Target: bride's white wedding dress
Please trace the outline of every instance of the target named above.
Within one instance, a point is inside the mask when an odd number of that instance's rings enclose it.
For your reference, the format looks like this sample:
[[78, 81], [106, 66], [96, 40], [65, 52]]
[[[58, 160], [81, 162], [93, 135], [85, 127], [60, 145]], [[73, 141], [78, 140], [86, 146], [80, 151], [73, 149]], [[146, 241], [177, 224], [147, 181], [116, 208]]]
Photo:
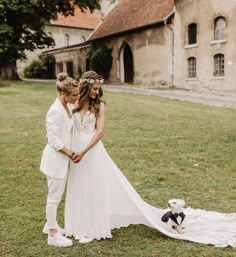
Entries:
[[[74, 236], [77, 240], [84, 236], [91, 237], [98, 240], [104, 238], [112, 238], [111, 231], [114, 228], [126, 227], [131, 224], [143, 224], [151, 227], [172, 238], [181, 239], [206, 244], [210, 244], [223, 247], [229, 246], [236, 247], [236, 214], [226, 214], [206, 211], [198, 209], [186, 208], [184, 225], [186, 228], [184, 234], [176, 234], [169, 232], [165, 223], [160, 220], [162, 216], [167, 210], [153, 207], [144, 201], [142, 199], [109, 156], [100, 140], [83, 158], [79, 164], [71, 163], [67, 189], [65, 208], [65, 230], [67, 236]], [[87, 145], [94, 134], [96, 118], [93, 113], [87, 112], [82, 118], [79, 113], [75, 113], [74, 117], [75, 121], [73, 139], [73, 150], [80, 151]]]

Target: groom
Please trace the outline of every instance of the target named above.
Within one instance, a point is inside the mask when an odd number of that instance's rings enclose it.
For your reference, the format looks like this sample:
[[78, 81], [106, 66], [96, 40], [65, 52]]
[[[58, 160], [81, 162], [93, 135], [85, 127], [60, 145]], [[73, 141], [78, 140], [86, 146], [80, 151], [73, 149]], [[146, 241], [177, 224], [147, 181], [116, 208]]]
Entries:
[[78, 156], [74, 152], [70, 150], [71, 142], [71, 137], [73, 122], [73, 115], [67, 103], [74, 104], [78, 98], [79, 92], [79, 86], [77, 82], [71, 78], [65, 73], [58, 74], [57, 88], [59, 96], [51, 106], [48, 112], [46, 118], [47, 140], [47, 144], [43, 152], [41, 161], [40, 170], [47, 176], [48, 192], [46, 207], [46, 218], [47, 222], [43, 229], [43, 233], [48, 234], [48, 245], [64, 247], [72, 246], [72, 241], [64, 236], [65, 234], [64, 230], [60, 228], [57, 222], [57, 207], [60, 202], [65, 189], [67, 178], [70, 159]]

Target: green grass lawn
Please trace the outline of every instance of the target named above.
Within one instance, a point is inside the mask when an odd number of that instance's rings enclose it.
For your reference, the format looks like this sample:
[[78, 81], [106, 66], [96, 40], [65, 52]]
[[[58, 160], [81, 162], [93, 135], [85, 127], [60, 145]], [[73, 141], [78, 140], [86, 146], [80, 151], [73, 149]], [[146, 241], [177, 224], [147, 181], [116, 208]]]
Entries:
[[[236, 212], [236, 177], [235, 173], [236, 161], [236, 110], [213, 107], [148, 96], [120, 93], [105, 92], [104, 97], [106, 101], [106, 129], [103, 142], [108, 152], [113, 159], [139, 193], [148, 203], [161, 208], [166, 208], [167, 199], [183, 197], [188, 206], [223, 212]], [[86, 245], [81, 245], [75, 240], [73, 247], [65, 249], [47, 246], [46, 236], [42, 234], [42, 228], [45, 222], [45, 205], [47, 192], [46, 177], [38, 170], [42, 151], [45, 145], [45, 114], [57, 95], [54, 85], [49, 83], [33, 83], [21, 82], [19, 83], [3, 84], [0, 88], [0, 141], [1, 145], [0, 162], [0, 257], [38, 257], [57, 256], [80, 257], [150, 257], [154, 256], [167, 257], [209, 257], [236, 256], [236, 249], [228, 248], [221, 248], [168, 238], [155, 229], [139, 225], [113, 230], [113, 239], [97, 241]], [[59, 208], [59, 221], [63, 226], [63, 213], [64, 201]]]

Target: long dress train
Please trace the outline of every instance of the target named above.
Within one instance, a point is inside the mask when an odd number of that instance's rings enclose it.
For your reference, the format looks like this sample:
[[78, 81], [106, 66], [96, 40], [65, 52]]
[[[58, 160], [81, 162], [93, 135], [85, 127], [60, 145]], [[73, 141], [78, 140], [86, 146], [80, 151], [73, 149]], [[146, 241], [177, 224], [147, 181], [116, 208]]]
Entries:
[[[65, 208], [65, 230], [67, 236], [74, 236], [77, 240], [84, 236], [91, 237], [98, 240], [104, 238], [112, 238], [111, 230], [115, 228], [125, 227], [131, 224], [143, 224], [151, 227], [172, 238], [187, 240], [200, 243], [224, 247], [229, 246], [236, 247], [236, 213], [228, 214], [207, 211], [198, 209], [186, 208], [185, 211], [186, 217], [184, 222], [185, 230], [184, 234], [175, 234], [170, 232], [167, 228], [166, 224], [161, 221], [161, 217], [167, 210], [156, 208], [143, 201], [139, 195], [125, 177], [107, 153], [101, 141], [99, 141], [83, 158], [81, 162], [77, 164], [71, 163], [70, 173], [69, 173], [67, 190]], [[96, 119], [93, 113], [87, 112], [82, 118], [79, 113], [75, 113], [75, 120], [73, 138], [73, 150], [77, 151], [81, 150], [88, 144], [95, 132], [95, 125]]]

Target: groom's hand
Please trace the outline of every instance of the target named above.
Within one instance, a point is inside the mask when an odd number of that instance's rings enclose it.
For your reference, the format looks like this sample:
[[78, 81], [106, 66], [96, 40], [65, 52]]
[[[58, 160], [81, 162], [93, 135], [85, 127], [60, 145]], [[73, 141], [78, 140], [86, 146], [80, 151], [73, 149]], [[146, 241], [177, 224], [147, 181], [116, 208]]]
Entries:
[[77, 161], [79, 157], [79, 153], [75, 153], [72, 159], [71, 157], [71, 159], [74, 163], [78, 163], [75, 161]]

